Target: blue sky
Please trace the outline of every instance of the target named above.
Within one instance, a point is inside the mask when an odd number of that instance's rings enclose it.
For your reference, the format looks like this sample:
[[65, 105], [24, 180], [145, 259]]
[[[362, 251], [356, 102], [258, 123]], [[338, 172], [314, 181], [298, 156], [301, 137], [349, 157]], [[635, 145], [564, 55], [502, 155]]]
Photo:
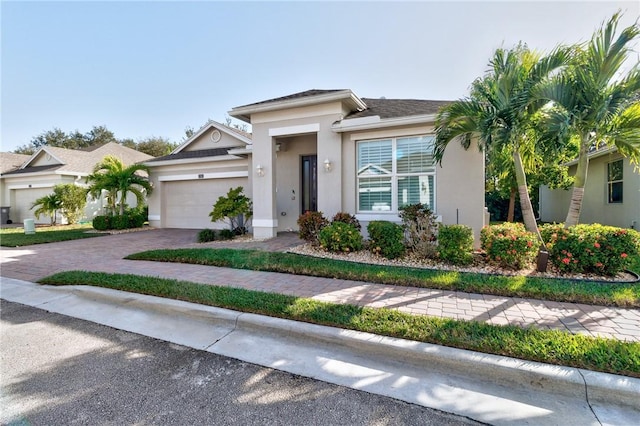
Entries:
[[559, 43], [585, 42], [604, 20], [621, 8], [625, 13], [621, 26], [628, 25], [640, 17], [640, 2], [593, 1], [549, 2], [536, 1], [468, 2], [206, 2], [17, 2], [1, 1], [1, 151], [10, 151], [29, 142], [35, 136], [56, 126], [66, 132], [77, 130], [87, 132], [95, 125], [105, 125], [119, 138], [140, 139], [156, 135], [180, 142], [188, 125], [197, 129], [209, 119], [225, 122], [226, 113], [233, 107], [311, 89], [351, 89], [361, 97], [456, 99], [465, 95], [471, 82], [486, 70], [488, 60], [497, 47], [510, 47], [522, 40], [532, 48], [547, 51]]

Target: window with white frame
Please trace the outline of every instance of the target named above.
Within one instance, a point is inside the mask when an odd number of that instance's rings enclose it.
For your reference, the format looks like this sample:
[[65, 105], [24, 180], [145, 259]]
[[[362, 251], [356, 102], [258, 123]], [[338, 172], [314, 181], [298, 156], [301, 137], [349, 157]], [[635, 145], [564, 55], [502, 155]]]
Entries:
[[608, 203], [623, 203], [623, 160], [619, 160], [608, 163], [607, 167], [608, 183]]
[[357, 176], [358, 198], [358, 212], [398, 212], [399, 208], [406, 205], [420, 203], [425, 204], [435, 211], [435, 167], [433, 159], [434, 137], [426, 135], [375, 140], [359, 141], [357, 145]]

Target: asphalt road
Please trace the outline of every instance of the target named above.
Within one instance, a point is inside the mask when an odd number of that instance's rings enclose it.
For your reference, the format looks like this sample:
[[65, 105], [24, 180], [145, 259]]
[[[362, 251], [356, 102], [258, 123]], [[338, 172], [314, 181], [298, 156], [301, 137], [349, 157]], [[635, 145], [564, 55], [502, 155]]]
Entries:
[[140, 424], [285, 425], [461, 425], [479, 424], [468, 419], [379, 396], [297, 376], [69, 317], [14, 303], [0, 301], [0, 423], [12, 425], [57, 425], [80, 424], [105, 425]]

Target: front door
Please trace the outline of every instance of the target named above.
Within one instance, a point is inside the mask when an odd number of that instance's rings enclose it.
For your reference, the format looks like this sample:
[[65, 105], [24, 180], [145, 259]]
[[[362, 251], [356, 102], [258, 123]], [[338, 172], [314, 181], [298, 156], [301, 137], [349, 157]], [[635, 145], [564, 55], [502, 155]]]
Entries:
[[301, 209], [302, 213], [309, 211], [317, 211], [317, 155], [310, 155], [308, 156], [302, 156], [301, 173], [301, 194], [302, 204]]

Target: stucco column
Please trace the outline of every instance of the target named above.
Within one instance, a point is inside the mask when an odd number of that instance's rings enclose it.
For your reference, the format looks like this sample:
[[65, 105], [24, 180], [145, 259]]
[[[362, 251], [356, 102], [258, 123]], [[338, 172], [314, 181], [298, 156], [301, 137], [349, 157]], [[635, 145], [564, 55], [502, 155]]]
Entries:
[[[252, 222], [254, 238], [261, 239], [271, 238], [277, 236], [277, 231], [278, 223], [276, 211], [276, 197], [275, 190], [276, 186], [275, 145], [272, 139], [269, 135], [267, 126], [254, 125], [253, 130], [252, 164], [250, 173], [253, 173], [252, 186], [253, 208], [253, 218]], [[258, 171], [258, 166], [261, 166], [261, 172]]]
[[[338, 212], [342, 210], [343, 185], [342, 184], [342, 152], [341, 135], [332, 131], [329, 125], [321, 125], [317, 135], [318, 186], [318, 210], [324, 213], [325, 217], [330, 219]], [[325, 160], [329, 160], [331, 167], [330, 171], [325, 170]]]

